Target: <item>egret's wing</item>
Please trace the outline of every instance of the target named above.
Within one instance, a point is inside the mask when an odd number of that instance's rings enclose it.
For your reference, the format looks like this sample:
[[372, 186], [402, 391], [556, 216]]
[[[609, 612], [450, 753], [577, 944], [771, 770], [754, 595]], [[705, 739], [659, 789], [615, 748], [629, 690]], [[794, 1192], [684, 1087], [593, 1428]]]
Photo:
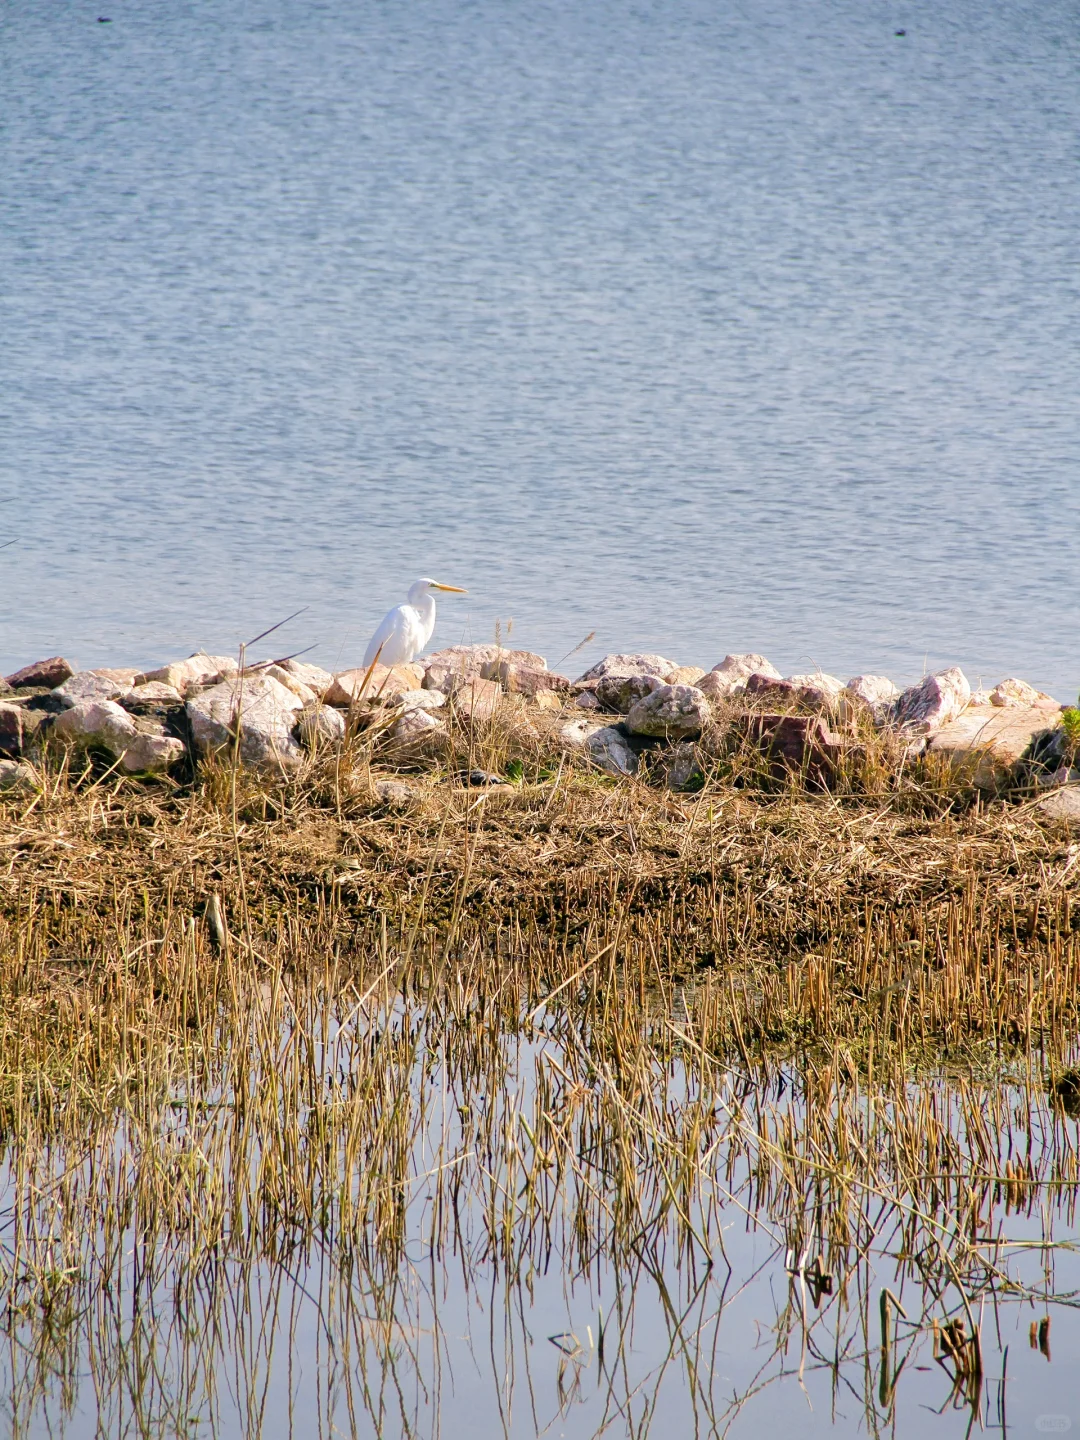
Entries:
[[396, 651], [407, 630], [407, 618], [404, 613], [405, 606], [396, 606], [387, 613], [374, 632], [369, 643], [363, 659], [364, 667], [370, 666], [374, 661], [381, 648], [380, 662], [388, 665], [395, 663], [398, 658]]

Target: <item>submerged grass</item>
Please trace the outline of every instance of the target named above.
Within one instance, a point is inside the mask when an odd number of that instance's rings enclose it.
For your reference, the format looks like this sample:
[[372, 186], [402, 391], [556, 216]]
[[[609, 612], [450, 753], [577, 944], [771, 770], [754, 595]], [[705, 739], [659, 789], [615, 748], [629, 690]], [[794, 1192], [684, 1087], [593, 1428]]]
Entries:
[[[822, 1367], [857, 1396], [871, 1434], [893, 1426], [904, 1358], [929, 1347], [953, 1402], [977, 1410], [989, 1394], [984, 1329], [1002, 1304], [1074, 1304], [1054, 1283], [1055, 1216], [1072, 1226], [1080, 1174], [1073, 1120], [1080, 955], [1076, 845], [1017, 804], [985, 804], [950, 776], [861, 745], [835, 794], [777, 782], [730, 733], [701, 745], [702, 788], [691, 796], [586, 770], [508, 706], [492, 726], [454, 735], [449, 751], [417, 761], [367, 733], [297, 776], [258, 779], [225, 763], [205, 767], [190, 787], [138, 783], [58, 762], [36, 798], [6, 805], [0, 837], [0, 1130], [4, 1172], [0, 1292], [5, 1297], [14, 1432], [48, 1404], [70, 1409], [91, 1385], [104, 1433], [183, 1433], [221, 1418], [221, 1363], [246, 1434], [263, 1429], [273, 1339], [299, 1284], [315, 1296], [326, 1363], [317, 1428], [429, 1434], [439, 1371], [438, 1314], [446, 1267], [495, 1289], [510, 1316], [552, 1266], [605, 1290], [595, 1334], [560, 1339], [559, 1404], [570, 1404], [584, 1355], [606, 1375], [597, 1426], [648, 1433], [665, 1369], [675, 1366], [703, 1433], [725, 1433], [765, 1384]], [[720, 1318], [731, 1299], [725, 1229], [757, 1225], [788, 1273], [756, 1380], [722, 1399], [712, 1377]], [[662, 1298], [670, 1347], [653, 1385], [630, 1362], [634, 1288], [648, 1280]], [[521, 777], [490, 793], [460, 785], [458, 772], [477, 767]]]

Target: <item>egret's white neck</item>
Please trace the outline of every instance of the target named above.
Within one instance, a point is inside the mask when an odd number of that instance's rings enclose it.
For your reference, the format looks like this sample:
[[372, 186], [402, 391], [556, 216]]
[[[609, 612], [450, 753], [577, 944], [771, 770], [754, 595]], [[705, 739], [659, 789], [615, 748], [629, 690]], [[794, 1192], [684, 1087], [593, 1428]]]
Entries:
[[420, 649], [425, 648], [434, 630], [436, 615], [436, 607], [434, 598], [430, 592], [426, 592], [412, 603], [418, 615], [423, 633], [423, 644]]

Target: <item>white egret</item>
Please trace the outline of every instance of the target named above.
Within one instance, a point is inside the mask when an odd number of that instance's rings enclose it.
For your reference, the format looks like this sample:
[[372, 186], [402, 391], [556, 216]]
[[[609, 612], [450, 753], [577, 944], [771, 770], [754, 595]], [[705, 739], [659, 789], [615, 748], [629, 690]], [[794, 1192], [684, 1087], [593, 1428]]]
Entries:
[[428, 578], [420, 578], [410, 587], [406, 603], [396, 606], [387, 613], [375, 631], [366, 650], [363, 662], [365, 667], [370, 666], [377, 658], [381, 664], [388, 665], [410, 662], [424, 650], [434, 630], [436, 611], [435, 600], [431, 592], [435, 590], [463, 594], [468, 592], [460, 587], [440, 583]]

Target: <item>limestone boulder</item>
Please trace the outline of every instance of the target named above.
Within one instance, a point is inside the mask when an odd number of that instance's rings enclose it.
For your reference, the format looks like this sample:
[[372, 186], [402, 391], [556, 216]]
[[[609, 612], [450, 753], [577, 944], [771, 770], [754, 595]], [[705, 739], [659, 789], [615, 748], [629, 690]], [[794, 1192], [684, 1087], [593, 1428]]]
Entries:
[[666, 683], [697, 685], [707, 672], [702, 666], [676, 666], [666, 678]]
[[578, 693], [573, 701], [574, 707], [580, 709], [588, 711], [596, 711], [601, 709], [601, 703], [594, 691], [590, 690], [583, 690]]
[[39, 778], [33, 767], [26, 763], [12, 760], [0, 760], [0, 793], [10, 798], [18, 798], [30, 796], [41, 788]]
[[780, 680], [780, 673], [765, 657], [755, 653], [741, 653], [728, 655], [696, 684], [712, 700], [724, 700], [744, 691], [751, 675], [760, 675]]
[[500, 678], [498, 673], [484, 673], [489, 666], [494, 672], [504, 663], [520, 666], [527, 670], [547, 670], [547, 662], [543, 656], [524, 650], [510, 649], [494, 644], [478, 644], [447, 647], [425, 658], [423, 662], [424, 668], [423, 688], [436, 689], [449, 694], [461, 680], [472, 678]]
[[655, 653], [614, 653], [606, 656], [587, 670], [580, 678], [580, 682], [599, 680], [603, 676], [614, 673], [625, 675], [652, 675], [666, 681], [668, 676], [677, 668], [677, 663]]
[[1073, 832], [1080, 831], [1080, 785], [1072, 784], [1051, 791], [1036, 801], [1035, 810], [1047, 818], [1056, 821], [1066, 823]]
[[876, 713], [883, 712], [887, 708], [891, 708], [901, 693], [898, 687], [887, 677], [872, 674], [854, 676], [848, 680], [844, 688], [850, 698], [867, 706]]
[[184, 660], [175, 661], [144, 674], [143, 681], [159, 681], [177, 690], [184, 698], [188, 698], [202, 689], [213, 687], [236, 675], [239, 667], [237, 661], [233, 657], [208, 655], [202, 652], [198, 652]]
[[56, 717], [51, 733], [62, 740], [82, 747], [104, 750], [118, 758], [137, 738], [139, 733], [133, 719], [113, 700], [82, 700], [67, 708]]
[[415, 689], [402, 693], [399, 702], [404, 712], [420, 710], [435, 712], [445, 708], [448, 698], [440, 691], [434, 690]]
[[609, 672], [596, 681], [595, 696], [600, 709], [626, 715], [635, 703], [666, 683], [655, 675], [635, 673]]
[[0, 700], [0, 754], [15, 758], [22, 754], [31, 736], [41, 723], [44, 717], [41, 712], [28, 711], [21, 705]]
[[502, 688], [498, 681], [490, 680], [475, 677], [466, 679], [458, 684], [451, 695], [454, 711], [460, 718], [474, 722], [490, 721], [495, 715], [502, 693]]
[[344, 740], [347, 728], [345, 717], [342, 710], [316, 702], [303, 707], [296, 725], [296, 737], [311, 749], [337, 744]]
[[1038, 690], [1027, 682], [1016, 678], [1010, 677], [998, 683], [989, 693], [989, 704], [1001, 708], [1029, 708], [1033, 706], [1040, 706], [1051, 709], [1061, 709], [1057, 702], [1044, 692]]
[[145, 733], [140, 732], [132, 743], [126, 747], [119, 758], [123, 769], [132, 774], [163, 774], [186, 756], [186, 748], [183, 742], [169, 735]]
[[962, 713], [934, 733], [928, 744], [928, 753], [944, 756], [957, 767], [969, 772], [973, 784], [984, 789], [997, 789], [1015, 775], [1018, 766], [1034, 747], [1040, 747], [1057, 728], [1060, 712], [1038, 705], [1024, 707], [968, 706]]
[[32, 688], [41, 687], [51, 689], [62, 684], [75, 673], [74, 667], [63, 657], [56, 656], [34, 662], [6, 677], [7, 683], [12, 689]]
[[131, 689], [140, 672], [134, 670], [94, 670], [75, 673], [53, 691], [65, 709], [85, 702], [115, 700]]
[[230, 752], [237, 739], [240, 762], [253, 767], [295, 767], [304, 755], [291, 733], [303, 704], [293, 692], [272, 677], [255, 672], [218, 683], [188, 700], [186, 708], [193, 740], [202, 753]]
[[121, 695], [120, 702], [126, 707], [162, 707], [175, 706], [182, 703], [182, 696], [175, 688], [162, 682], [152, 681], [135, 685]]
[[274, 662], [276, 668], [285, 671], [319, 695], [324, 694], [333, 681], [333, 675], [322, 667], [291, 657]]
[[568, 678], [544, 668], [530, 666], [506, 659], [487, 661], [480, 670], [482, 678], [499, 681], [506, 693], [514, 693], [534, 697], [543, 692], [551, 691], [564, 692], [569, 690], [570, 682]]
[[838, 707], [844, 687], [843, 682], [831, 675], [819, 672], [797, 674], [787, 677], [787, 682], [794, 686], [796, 695], [800, 702], [820, 708], [834, 709]]
[[697, 738], [710, 718], [709, 700], [698, 687], [665, 684], [636, 702], [627, 714], [626, 725], [630, 734], [679, 740]]
[[415, 664], [403, 664], [391, 667], [376, 664], [368, 677], [368, 668], [352, 669], [335, 675], [324, 696], [325, 703], [342, 708], [350, 708], [353, 704], [374, 705], [397, 705], [403, 694], [421, 688], [424, 672], [422, 666]]
[[316, 690], [284, 667], [275, 663], [270, 665], [254, 667], [249, 673], [260, 673], [275, 679], [282, 684], [301, 700], [301, 704], [308, 705], [314, 704], [318, 698]]
[[902, 733], [912, 736], [928, 736], [936, 733], [960, 715], [968, 705], [971, 695], [970, 683], [958, 666], [926, 676], [921, 682], [903, 691], [896, 702], [895, 721]]
[[568, 748], [581, 752], [593, 764], [611, 774], [628, 776], [636, 773], [639, 761], [622, 728], [616, 725], [608, 725], [586, 717], [564, 724], [559, 736]]

